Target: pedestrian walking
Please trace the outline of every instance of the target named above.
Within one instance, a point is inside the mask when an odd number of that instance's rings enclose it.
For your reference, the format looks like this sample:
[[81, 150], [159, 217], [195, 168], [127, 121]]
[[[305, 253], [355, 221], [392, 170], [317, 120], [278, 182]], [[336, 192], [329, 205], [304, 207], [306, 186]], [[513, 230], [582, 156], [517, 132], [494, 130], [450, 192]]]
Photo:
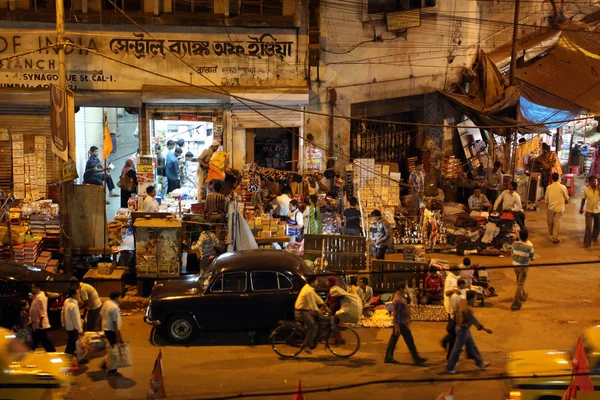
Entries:
[[[101, 312], [102, 326], [106, 339], [109, 341], [110, 347], [123, 342], [121, 331], [122, 323], [121, 314], [119, 306], [119, 302], [121, 297], [121, 292], [111, 292], [109, 296], [111, 298], [102, 305]], [[116, 369], [108, 369], [108, 376], [118, 376], [119, 374]], [[104, 364], [104, 369], [111, 368], [109, 365]]]
[[589, 176], [589, 186], [584, 189], [583, 195], [580, 208], [580, 214], [584, 214], [584, 204], [585, 206], [585, 225], [584, 248], [590, 247], [594, 243], [598, 243], [600, 232], [600, 189], [598, 186], [598, 178], [595, 176]]
[[453, 349], [446, 367], [446, 373], [454, 374], [458, 371], [455, 369], [461, 353], [464, 346], [466, 346], [468, 351], [472, 355], [477, 367], [481, 370], [485, 370], [490, 364], [484, 362], [471, 334], [470, 327], [474, 324], [478, 330], [483, 330], [490, 334], [493, 333], [492, 330], [486, 328], [476, 319], [468, 302], [475, 298], [476, 292], [468, 291], [466, 299], [462, 299], [458, 302], [456, 314], [456, 338]]
[[514, 270], [516, 277], [516, 283], [517, 283], [515, 295], [511, 309], [513, 311], [518, 311], [521, 307], [523, 302], [527, 300], [528, 294], [525, 292], [524, 285], [527, 278], [529, 261], [534, 259], [534, 251], [533, 244], [528, 239], [528, 230], [521, 230], [519, 233], [520, 240], [513, 243], [513, 266], [515, 266]]
[[406, 282], [400, 281], [393, 299], [393, 314], [394, 324], [393, 331], [388, 343], [385, 358], [385, 363], [398, 364], [398, 362], [394, 358], [394, 353], [399, 337], [402, 336], [412, 356], [415, 365], [422, 365], [428, 360], [420, 356], [415, 345], [413, 336], [409, 326], [411, 321], [410, 316], [410, 311], [408, 307], [408, 304], [403, 294], [406, 288]]
[[77, 298], [79, 297], [78, 290], [74, 287], [70, 286], [68, 290], [67, 298], [64, 303], [61, 313], [61, 319], [63, 328], [67, 331], [67, 344], [64, 352], [70, 355], [74, 355], [76, 350], [76, 343], [83, 331], [79, 306]]
[[547, 205], [547, 222], [550, 235], [553, 243], [560, 243], [559, 239], [560, 223], [565, 209], [565, 205], [568, 204], [569, 195], [566, 186], [561, 184], [559, 180], [559, 174], [555, 172], [552, 176], [553, 183], [547, 187], [545, 195], [545, 201]]
[[[456, 338], [456, 314], [458, 302], [463, 299], [466, 299], [466, 295], [468, 286], [467, 280], [463, 278], [459, 278], [455, 280], [456, 286], [452, 289], [452, 281], [450, 286], [446, 286], [444, 294], [446, 310], [448, 313], [448, 323], [446, 329], [447, 334], [442, 340], [442, 346], [446, 351], [446, 360], [449, 360], [451, 354], [453, 349]], [[467, 352], [469, 359], [473, 356], [467, 348]], [[457, 275], [451, 274], [455, 277]], [[447, 276], [446, 283], [448, 280]]]
[[38, 283], [33, 283], [31, 289], [33, 296], [30, 308], [29, 314], [32, 326], [32, 350], [35, 351], [39, 343], [41, 343], [46, 352], [55, 352], [56, 350], [51, 340], [48, 338], [47, 333], [51, 327], [47, 314], [48, 300], [44, 292], [42, 292]]
[[80, 282], [75, 277], [71, 277], [71, 286], [77, 290], [81, 300], [79, 304], [80, 308], [85, 309], [86, 321], [85, 330], [89, 332], [95, 332], [98, 328], [98, 320], [102, 303], [98, 294], [94, 287], [86, 283]]

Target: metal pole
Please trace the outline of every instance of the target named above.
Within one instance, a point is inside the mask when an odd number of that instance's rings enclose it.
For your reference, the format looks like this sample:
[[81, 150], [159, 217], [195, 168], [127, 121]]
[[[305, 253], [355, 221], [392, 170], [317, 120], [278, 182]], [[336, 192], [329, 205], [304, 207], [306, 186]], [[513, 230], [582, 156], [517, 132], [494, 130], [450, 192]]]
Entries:
[[512, 47], [511, 52], [510, 75], [510, 84], [515, 86], [516, 82], [516, 65], [517, 63], [516, 50], [518, 38], [519, 13], [520, 11], [520, 0], [515, 0], [514, 20], [513, 24], [513, 28]]
[[[71, 217], [70, 219], [71, 200], [73, 192], [73, 181], [62, 182], [60, 208], [62, 229], [61, 240], [61, 245], [63, 252], [63, 262], [65, 271], [68, 275], [72, 275], [72, 266]], [[64, 26], [64, 0], [56, 0], [56, 25], [58, 49], [58, 87], [63, 90], [67, 90], [66, 69], [66, 63], [65, 42], [64, 35], [65, 31]]]

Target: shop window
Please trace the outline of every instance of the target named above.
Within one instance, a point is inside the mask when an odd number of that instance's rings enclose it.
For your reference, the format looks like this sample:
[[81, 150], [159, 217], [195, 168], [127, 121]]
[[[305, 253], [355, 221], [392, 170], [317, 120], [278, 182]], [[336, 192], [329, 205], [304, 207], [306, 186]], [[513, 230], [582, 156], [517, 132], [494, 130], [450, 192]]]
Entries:
[[240, 7], [240, 14], [245, 15], [265, 15], [278, 16], [282, 15], [283, 11], [283, 0], [241, 0]]
[[279, 288], [277, 272], [265, 271], [255, 271], [251, 273], [252, 289], [255, 291], [263, 291], [278, 290]]
[[115, 5], [125, 11], [143, 11], [143, 0], [104, 0], [104, 9], [109, 10], [116, 10]]
[[295, 163], [293, 161], [298, 159], [297, 155], [298, 149], [298, 142], [297, 129], [293, 128], [292, 129], [267, 128], [263, 129], [255, 129], [254, 134], [254, 162], [258, 165], [265, 168], [270, 168], [289, 171], [294, 170]]
[[429, 7], [436, 7], [436, 0], [368, 0], [368, 14], [384, 13], [407, 10], [424, 8]]
[[213, 0], [173, 0], [173, 8], [176, 13], [213, 13]]

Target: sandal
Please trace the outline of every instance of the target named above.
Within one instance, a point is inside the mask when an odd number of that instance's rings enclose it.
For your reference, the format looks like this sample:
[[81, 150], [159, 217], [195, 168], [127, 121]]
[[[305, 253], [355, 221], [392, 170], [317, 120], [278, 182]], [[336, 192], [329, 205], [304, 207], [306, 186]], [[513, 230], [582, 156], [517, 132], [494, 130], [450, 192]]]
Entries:
[[120, 197], [120, 195], [115, 193], [109, 193], [109, 197]]

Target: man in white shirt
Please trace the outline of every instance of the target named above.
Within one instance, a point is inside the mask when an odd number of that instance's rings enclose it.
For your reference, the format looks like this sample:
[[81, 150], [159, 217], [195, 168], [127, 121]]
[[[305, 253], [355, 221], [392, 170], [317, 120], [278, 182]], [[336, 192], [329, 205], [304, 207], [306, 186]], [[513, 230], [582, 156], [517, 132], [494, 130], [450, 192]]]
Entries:
[[587, 248], [591, 246], [592, 242], [598, 243], [600, 232], [600, 187], [598, 187], [598, 178], [594, 176], [589, 176], [589, 186], [585, 188], [582, 199], [580, 209], [580, 214], [584, 214], [584, 204], [585, 206], [585, 225], [584, 248]]
[[142, 206], [142, 212], [159, 212], [159, 207], [158, 203], [155, 198], [156, 194], [156, 190], [154, 186], [149, 186], [146, 190], [147, 194], [146, 198], [144, 200]]
[[468, 287], [467, 281], [459, 276], [461, 271], [459, 267], [455, 266], [448, 271], [445, 279], [444, 290], [444, 305], [445, 309], [448, 314], [447, 335], [441, 340], [442, 347], [447, 350], [447, 355], [446, 359], [448, 359], [453, 347], [456, 335], [455, 328], [455, 318], [456, 306], [461, 299], [466, 297], [466, 291]]
[[[102, 306], [101, 312], [102, 328], [111, 347], [119, 343], [124, 343], [121, 334], [122, 320], [119, 305], [119, 301], [121, 297], [121, 292], [110, 292], [110, 300], [106, 301]], [[112, 369], [108, 371], [108, 376], [115, 376], [119, 374], [116, 369]]]
[[61, 313], [61, 319], [63, 328], [67, 331], [67, 343], [64, 353], [72, 355], [76, 352], [76, 343], [80, 335], [83, 334], [83, 330], [79, 308], [77, 299], [79, 296], [78, 290], [74, 287], [70, 286], [68, 291], [68, 295], [63, 305]]
[[33, 296], [32, 302], [30, 308], [30, 318], [32, 326], [32, 350], [36, 350], [40, 341], [46, 352], [55, 352], [56, 350], [53, 344], [47, 336], [47, 331], [51, 328], [47, 314], [48, 300], [44, 292], [42, 292], [38, 283], [33, 283], [31, 289]]
[[71, 277], [71, 286], [79, 290], [81, 301], [80, 307], [86, 309], [86, 331], [91, 332], [97, 331], [97, 325], [102, 303], [98, 294], [94, 287], [86, 283], [79, 282], [76, 277]]
[[288, 215], [290, 210], [289, 208], [289, 204], [291, 201], [292, 192], [290, 186], [283, 187], [283, 192], [280, 196], [276, 197], [275, 202], [274, 200], [273, 204], [275, 208], [273, 212], [273, 217], [279, 218], [283, 221], [287, 220]]
[[545, 201], [547, 205], [547, 221], [550, 235], [553, 243], [560, 243], [559, 236], [560, 224], [565, 208], [565, 204], [568, 204], [569, 195], [566, 186], [562, 185], [559, 180], [559, 174], [555, 172], [552, 176], [553, 183], [547, 187], [545, 195]]
[[496, 200], [494, 204], [494, 209], [501, 211], [510, 211], [515, 218], [516, 222], [521, 229], [525, 229], [525, 215], [523, 211], [520, 195], [516, 191], [518, 186], [516, 182], [512, 182], [508, 190], [503, 191], [501, 194]]
[[303, 345], [303, 349], [310, 354], [310, 350], [314, 349], [317, 345], [314, 342], [318, 329], [315, 319], [320, 308], [325, 302], [319, 297], [314, 288], [316, 281], [316, 276], [308, 276], [306, 279], [306, 283], [301, 290], [295, 303], [295, 319], [300, 322], [304, 323], [308, 329]]

